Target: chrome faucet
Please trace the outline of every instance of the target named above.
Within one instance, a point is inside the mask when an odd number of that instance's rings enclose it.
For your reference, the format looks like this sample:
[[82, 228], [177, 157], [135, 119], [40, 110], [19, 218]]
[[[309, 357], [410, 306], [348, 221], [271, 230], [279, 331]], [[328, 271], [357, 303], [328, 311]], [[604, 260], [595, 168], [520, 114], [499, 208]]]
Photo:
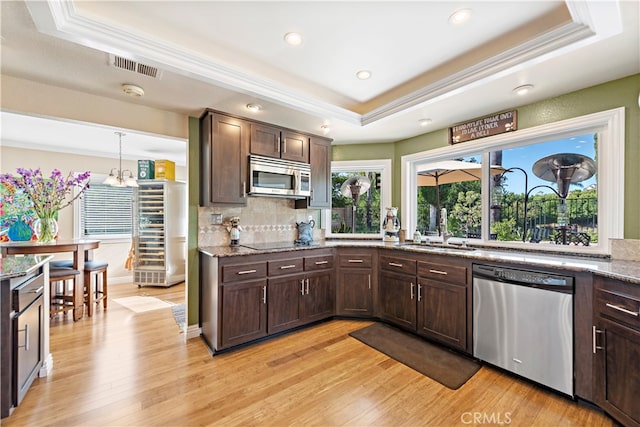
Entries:
[[446, 231], [442, 233], [443, 244], [448, 244], [448, 241], [451, 236], [452, 238], [452, 233]]

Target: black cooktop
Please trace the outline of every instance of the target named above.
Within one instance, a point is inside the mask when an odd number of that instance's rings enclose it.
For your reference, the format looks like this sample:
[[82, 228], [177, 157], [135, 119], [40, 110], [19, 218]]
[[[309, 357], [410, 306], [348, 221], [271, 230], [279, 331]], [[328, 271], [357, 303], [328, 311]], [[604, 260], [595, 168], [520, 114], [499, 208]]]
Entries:
[[264, 243], [259, 243], [241, 244], [241, 246], [251, 249], [260, 250], [283, 249], [293, 249], [299, 247], [310, 247], [319, 246], [319, 243], [302, 244], [298, 244], [294, 242], [262, 242]]

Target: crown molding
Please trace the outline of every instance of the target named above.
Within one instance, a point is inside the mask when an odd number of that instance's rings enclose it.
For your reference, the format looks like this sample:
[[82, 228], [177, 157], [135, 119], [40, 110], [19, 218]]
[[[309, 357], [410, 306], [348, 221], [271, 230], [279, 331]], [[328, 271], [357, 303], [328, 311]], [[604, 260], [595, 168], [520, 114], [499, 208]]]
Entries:
[[316, 99], [285, 86], [219, 63], [198, 53], [177, 45], [161, 41], [81, 15], [76, 11], [73, 0], [27, 0], [26, 4], [39, 31], [60, 38], [89, 47], [139, 61], [228, 89], [256, 97], [310, 114], [364, 126], [394, 115], [424, 106], [449, 96], [495, 80], [505, 75], [514, 73], [528, 66], [613, 35], [622, 31], [618, 1], [602, 2], [566, 1], [573, 22], [431, 84], [361, 115], [345, 108]]

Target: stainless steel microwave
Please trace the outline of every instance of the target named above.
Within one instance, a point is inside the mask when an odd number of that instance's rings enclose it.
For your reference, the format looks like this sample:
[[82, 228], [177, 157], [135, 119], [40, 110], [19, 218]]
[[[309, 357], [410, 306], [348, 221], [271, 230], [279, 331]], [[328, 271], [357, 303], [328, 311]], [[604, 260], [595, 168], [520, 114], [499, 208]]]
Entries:
[[311, 192], [310, 185], [310, 181], [311, 173], [309, 164], [305, 163], [261, 156], [249, 155], [249, 195], [258, 195], [293, 198], [301, 199], [306, 197], [310, 197]]

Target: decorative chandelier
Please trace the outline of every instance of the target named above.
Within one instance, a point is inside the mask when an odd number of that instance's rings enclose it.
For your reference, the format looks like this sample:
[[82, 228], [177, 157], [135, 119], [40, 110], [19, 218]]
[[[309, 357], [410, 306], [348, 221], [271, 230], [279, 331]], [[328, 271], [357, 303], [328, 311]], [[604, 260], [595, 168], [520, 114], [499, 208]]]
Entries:
[[108, 185], [115, 187], [138, 187], [137, 182], [131, 170], [122, 170], [122, 137], [126, 135], [125, 133], [121, 132], [114, 132], [119, 138], [119, 168], [112, 168], [107, 178], [103, 182], [103, 184]]

